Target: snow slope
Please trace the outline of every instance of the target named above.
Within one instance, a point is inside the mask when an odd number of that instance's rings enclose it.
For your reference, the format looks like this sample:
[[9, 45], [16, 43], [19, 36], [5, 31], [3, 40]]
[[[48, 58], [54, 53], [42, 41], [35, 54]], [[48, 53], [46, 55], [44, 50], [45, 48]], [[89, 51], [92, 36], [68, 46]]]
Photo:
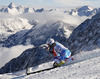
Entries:
[[[26, 76], [25, 71], [26, 70], [19, 71], [15, 73], [11, 73], [5, 74], [0, 75], [0, 78], [3, 79], [56, 79], [54, 78], [59, 79], [100, 79], [100, 60], [99, 62], [100, 58], [100, 49], [96, 49], [92, 51], [88, 51], [84, 53], [84, 51], [79, 54], [75, 55], [77, 56], [72, 56], [76, 59], [74, 61], [68, 60], [66, 65], [61, 67], [56, 68], [48, 71], [46, 71], [39, 73]], [[49, 63], [45, 63], [38, 66], [37, 66], [36, 70], [42, 68], [49, 66], [53, 63], [50, 62]], [[34, 68], [31, 68], [31, 72], [32, 70]]]

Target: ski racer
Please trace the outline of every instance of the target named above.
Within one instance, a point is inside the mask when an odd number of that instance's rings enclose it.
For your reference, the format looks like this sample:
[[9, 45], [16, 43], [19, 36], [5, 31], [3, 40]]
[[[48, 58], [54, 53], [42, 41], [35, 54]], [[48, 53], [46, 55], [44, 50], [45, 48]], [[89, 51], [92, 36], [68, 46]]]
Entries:
[[67, 49], [65, 46], [58, 42], [55, 42], [54, 39], [50, 38], [49, 38], [46, 43], [48, 46], [48, 48], [47, 48], [52, 55], [53, 53], [54, 59], [53, 57], [54, 62], [53, 66], [55, 67], [63, 65], [67, 59], [69, 59], [71, 57], [71, 53], [69, 49], [68, 51], [68, 47]]

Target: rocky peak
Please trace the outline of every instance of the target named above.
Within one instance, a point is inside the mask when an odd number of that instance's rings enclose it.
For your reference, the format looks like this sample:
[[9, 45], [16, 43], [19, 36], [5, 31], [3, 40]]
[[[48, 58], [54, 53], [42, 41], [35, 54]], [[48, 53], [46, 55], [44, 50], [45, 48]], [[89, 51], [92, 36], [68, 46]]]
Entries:
[[16, 7], [14, 3], [12, 1], [8, 6], [10, 9], [15, 8]]
[[88, 6], [83, 6], [78, 9], [79, 13], [81, 11], [87, 11], [94, 10], [90, 7]]

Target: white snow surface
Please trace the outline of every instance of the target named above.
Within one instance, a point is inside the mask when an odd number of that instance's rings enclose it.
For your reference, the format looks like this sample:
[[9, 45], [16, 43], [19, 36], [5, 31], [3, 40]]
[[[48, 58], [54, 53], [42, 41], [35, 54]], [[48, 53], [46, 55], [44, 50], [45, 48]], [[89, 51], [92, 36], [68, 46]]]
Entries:
[[[28, 75], [25, 74], [25, 70], [19, 71], [14, 73], [2, 74], [0, 75], [0, 79], [100, 79], [100, 49], [94, 49], [96, 50], [88, 51], [83, 51], [80, 53], [73, 56], [74, 59], [75, 57], [75, 60], [71, 61], [73, 60], [68, 60], [64, 66], [56, 68], [51, 70], [38, 73], [34, 74]], [[47, 62], [49, 63], [44, 63], [38, 66], [30, 68], [30, 72], [41, 69], [49, 67], [52, 67], [52, 63], [54, 62]]]

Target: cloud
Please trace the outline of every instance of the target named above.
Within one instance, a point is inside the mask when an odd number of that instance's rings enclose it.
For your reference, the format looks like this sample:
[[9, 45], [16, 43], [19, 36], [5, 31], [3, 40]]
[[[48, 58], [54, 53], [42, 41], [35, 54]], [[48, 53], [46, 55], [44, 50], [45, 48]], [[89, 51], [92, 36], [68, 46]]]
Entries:
[[[73, 16], [70, 15], [65, 13], [60, 12], [59, 8], [58, 11], [48, 12], [37, 13], [31, 14], [24, 14], [19, 17], [25, 18], [31, 20], [34, 18], [34, 19], [38, 21], [38, 26], [41, 26], [45, 24], [46, 23], [51, 23], [51, 24], [58, 21], [63, 21], [63, 22], [77, 26], [85, 20], [87, 19], [87, 17]], [[49, 17], [48, 18], [48, 16], [49, 16]]]
[[17, 57], [24, 51], [29, 48], [31, 48], [34, 46], [30, 45], [26, 46], [20, 45], [16, 46], [14, 46], [10, 48], [2, 47], [0, 49], [0, 67], [4, 66], [4, 65], [12, 59]]

